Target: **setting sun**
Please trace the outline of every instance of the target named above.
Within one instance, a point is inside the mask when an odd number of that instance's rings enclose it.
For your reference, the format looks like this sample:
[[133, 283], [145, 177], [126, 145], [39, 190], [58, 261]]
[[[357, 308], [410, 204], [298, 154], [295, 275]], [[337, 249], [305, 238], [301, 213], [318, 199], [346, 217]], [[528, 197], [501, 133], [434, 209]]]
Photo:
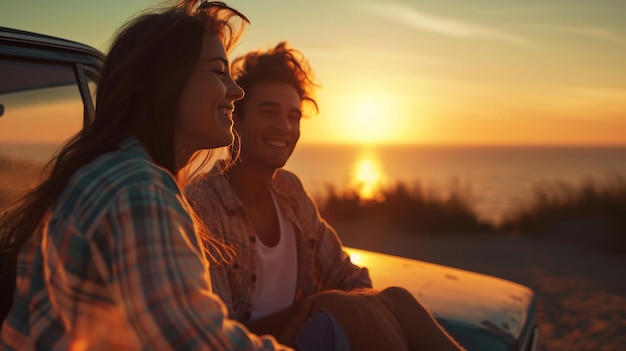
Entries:
[[377, 142], [389, 135], [391, 129], [389, 122], [385, 120], [385, 115], [383, 109], [379, 106], [370, 101], [363, 101], [356, 104], [352, 118], [352, 123], [354, 135], [363, 142]]
[[[344, 141], [361, 144], [370, 144], [393, 143], [401, 139], [406, 130], [409, 113], [397, 96], [384, 93], [385, 89], [378, 90], [374, 89], [357, 91], [334, 102], [325, 113], [342, 117], [331, 120], [334, 138]], [[331, 91], [329, 95], [334, 95]]]

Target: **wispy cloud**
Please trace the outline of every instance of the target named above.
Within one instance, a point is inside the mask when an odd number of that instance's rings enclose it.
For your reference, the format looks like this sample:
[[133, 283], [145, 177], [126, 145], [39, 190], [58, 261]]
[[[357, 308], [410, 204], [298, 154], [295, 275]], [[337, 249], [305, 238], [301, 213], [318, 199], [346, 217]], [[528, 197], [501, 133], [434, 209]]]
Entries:
[[528, 45], [532, 42], [525, 37], [494, 28], [488, 27], [452, 18], [437, 15], [425, 12], [412, 7], [399, 4], [368, 2], [364, 2], [356, 5], [359, 10], [372, 15], [376, 16], [417, 29], [448, 36], [464, 39], [488, 39], [501, 41], [519, 45]]
[[626, 45], [626, 38], [618, 33], [614, 31], [607, 29], [595, 27], [571, 26], [565, 25], [539, 24], [531, 24], [527, 23], [524, 25], [542, 30], [571, 35], [590, 38], [593, 39], [598, 39], [622, 45]]
[[374, 47], [350, 46], [343, 45], [336, 47], [320, 47], [308, 50], [306, 55], [320, 59], [327, 59], [337, 61], [345, 61], [353, 63], [355, 57], [366, 57], [372, 61], [382, 61], [388, 63], [400, 64], [413, 63], [432, 65], [446, 65], [454, 62], [449, 58], [445, 58], [437, 56], [428, 55], [389, 50], [380, 50], [380, 48]]

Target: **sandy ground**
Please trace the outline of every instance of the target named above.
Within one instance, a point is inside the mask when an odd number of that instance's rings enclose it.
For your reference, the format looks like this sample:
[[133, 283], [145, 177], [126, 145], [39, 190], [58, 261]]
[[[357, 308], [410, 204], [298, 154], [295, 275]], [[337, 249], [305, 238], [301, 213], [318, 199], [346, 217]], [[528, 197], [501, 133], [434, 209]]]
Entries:
[[543, 351], [576, 350], [613, 351], [626, 350], [626, 255], [605, 253], [592, 245], [544, 239], [540, 240], [524, 238], [452, 235], [423, 237], [391, 229], [384, 220], [372, 219], [364, 221], [336, 223], [335, 226], [345, 245], [413, 258], [483, 273], [511, 280], [532, 288], [538, 295], [538, 307], [536, 321], [540, 330], [540, 340], [539, 349]]

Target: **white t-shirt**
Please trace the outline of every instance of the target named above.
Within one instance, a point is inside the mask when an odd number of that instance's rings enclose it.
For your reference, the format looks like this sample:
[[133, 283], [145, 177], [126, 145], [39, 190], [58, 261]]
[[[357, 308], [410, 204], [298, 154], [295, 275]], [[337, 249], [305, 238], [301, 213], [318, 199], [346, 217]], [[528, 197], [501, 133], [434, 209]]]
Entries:
[[251, 320], [255, 320], [278, 312], [292, 305], [295, 296], [297, 268], [297, 248], [295, 238], [295, 234], [293, 223], [282, 214], [272, 192], [272, 196], [278, 217], [279, 227], [279, 240], [276, 246], [270, 247], [263, 244], [261, 240], [257, 240], [257, 264], [258, 268], [257, 277], [257, 286], [254, 299]]

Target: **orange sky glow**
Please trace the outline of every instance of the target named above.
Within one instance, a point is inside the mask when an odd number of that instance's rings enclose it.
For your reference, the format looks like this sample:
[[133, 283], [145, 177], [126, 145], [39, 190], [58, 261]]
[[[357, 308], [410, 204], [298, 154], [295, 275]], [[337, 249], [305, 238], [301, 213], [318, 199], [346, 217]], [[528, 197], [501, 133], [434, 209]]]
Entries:
[[[434, 0], [414, 1], [331, 1], [301, 2], [233, 0], [226, 2], [248, 16], [252, 24], [234, 55], [254, 49], [271, 47], [280, 41], [287, 41], [307, 56], [322, 86], [317, 95], [321, 112], [302, 122], [302, 143], [425, 144], [532, 144], [626, 145], [626, 20], [626, 1], [568, 0], [511, 2]], [[32, 6], [25, 2], [14, 2], [3, 5], [0, 21], [5, 26], [40, 32], [86, 43], [104, 51], [114, 30], [139, 11], [159, 3], [147, 0], [95, 2], [61, 0]]]

